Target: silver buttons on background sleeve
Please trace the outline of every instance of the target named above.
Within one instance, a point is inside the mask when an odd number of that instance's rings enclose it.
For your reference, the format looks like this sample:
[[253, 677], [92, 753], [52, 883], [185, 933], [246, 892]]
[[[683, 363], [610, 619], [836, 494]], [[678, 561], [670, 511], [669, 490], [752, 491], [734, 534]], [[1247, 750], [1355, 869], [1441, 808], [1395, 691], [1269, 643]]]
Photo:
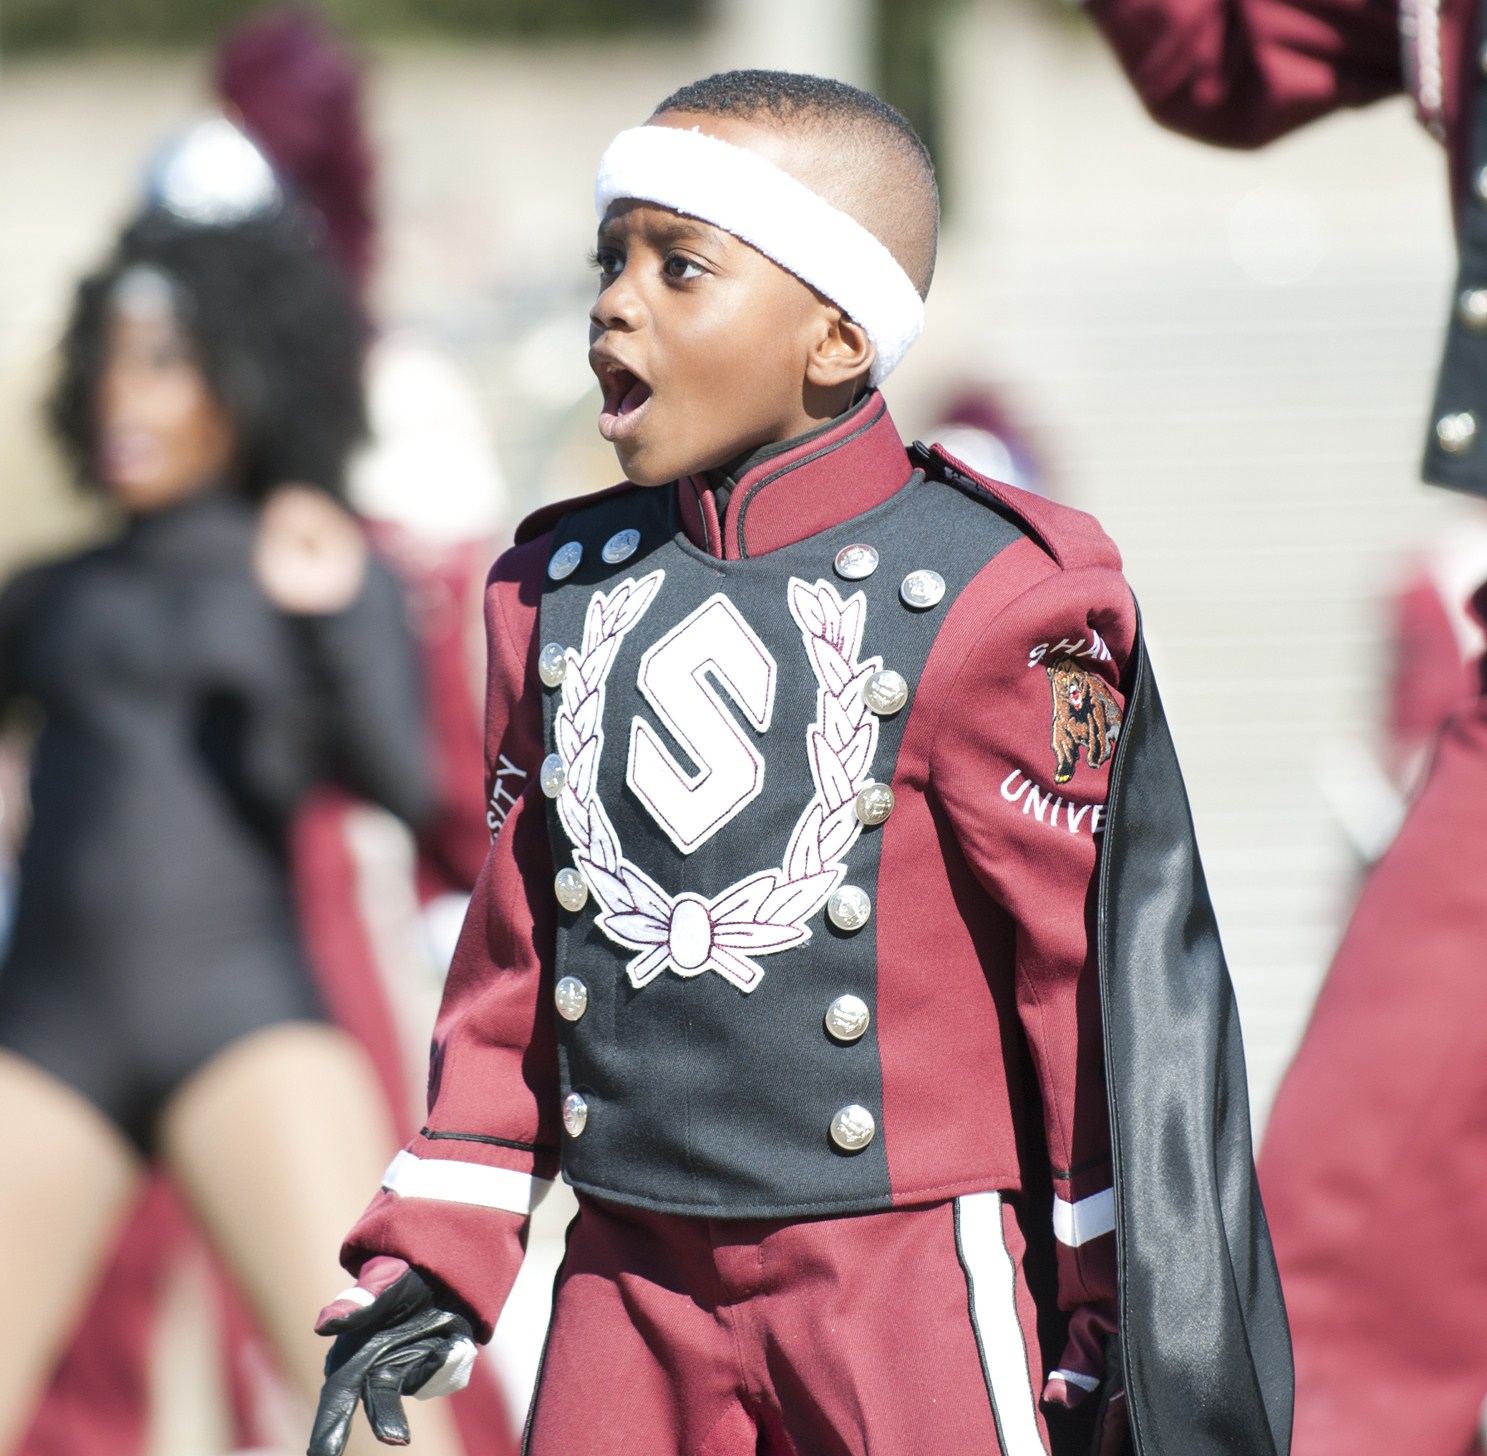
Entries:
[[863, 696], [868, 708], [879, 716], [891, 716], [902, 709], [907, 700], [908, 686], [902, 675], [892, 669], [882, 669], [872, 675], [864, 685]]
[[860, 823], [868, 827], [878, 826], [886, 821], [894, 808], [895, 800], [894, 792], [889, 785], [873, 782], [865, 785], [858, 792], [855, 802], [855, 812]]
[[1457, 310], [1458, 316], [1463, 325], [1474, 332], [1487, 331], [1487, 288], [1475, 288], [1464, 291], [1458, 299]]
[[548, 643], [543, 646], [539, 654], [538, 663], [538, 674], [542, 682], [549, 687], [558, 687], [566, 677], [567, 665], [566, 651], [563, 646], [557, 643]]
[[555, 581], [564, 580], [576, 570], [582, 559], [583, 548], [580, 542], [571, 541], [558, 548], [550, 559], [548, 567], [548, 576]]
[[879, 564], [879, 553], [871, 546], [860, 542], [843, 547], [836, 555], [833, 565], [837, 575], [846, 580], [855, 581], [867, 578], [875, 572]]
[[557, 798], [566, 784], [566, 767], [560, 755], [552, 752], [543, 760], [539, 772], [539, 780], [543, 793], [550, 798]]
[[946, 586], [944, 578], [934, 570], [923, 569], [910, 572], [901, 582], [900, 595], [904, 604], [914, 610], [925, 611], [937, 605], [944, 597]]
[[559, 904], [566, 910], [573, 912], [581, 911], [589, 897], [589, 889], [581, 873], [576, 868], [566, 867], [556, 873], [554, 884], [554, 892]]
[[1477, 417], [1469, 410], [1442, 416], [1436, 423], [1435, 430], [1438, 441], [1442, 449], [1448, 454], [1462, 454], [1472, 448], [1478, 432]]
[[589, 1109], [585, 1098], [577, 1092], [572, 1092], [565, 1097], [562, 1107], [562, 1119], [565, 1130], [569, 1136], [575, 1139], [581, 1135], [586, 1125]]
[[825, 1028], [832, 1038], [843, 1043], [855, 1042], [861, 1038], [868, 1028], [871, 1018], [869, 1007], [861, 998], [851, 994], [845, 994], [836, 998], [827, 1009], [824, 1019]]
[[626, 529], [616, 533], [610, 537], [601, 550], [602, 560], [608, 565], [620, 564], [634, 554], [641, 540], [639, 531], [634, 529]]
[[871, 901], [866, 891], [855, 885], [842, 885], [835, 890], [827, 900], [827, 916], [837, 928], [846, 932], [856, 932], [866, 924], [871, 914]]
[[560, 1016], [566, 1021], [575, 1022], [581, 1019], [587, 1010], [588, 994], [585, 984], [574, 976], [566, 976], [558, 981], [554, 989], [554, 999], [556, 1008]]
[[840, 1109], [833, 1117], [830, 1126], [830, 1137], [837, 1147], [847, 1152], [857, 1152], [869, 1145], [875, 1135], [876, 1128], [874, 1116], [865, 1108], [855, 1103]]

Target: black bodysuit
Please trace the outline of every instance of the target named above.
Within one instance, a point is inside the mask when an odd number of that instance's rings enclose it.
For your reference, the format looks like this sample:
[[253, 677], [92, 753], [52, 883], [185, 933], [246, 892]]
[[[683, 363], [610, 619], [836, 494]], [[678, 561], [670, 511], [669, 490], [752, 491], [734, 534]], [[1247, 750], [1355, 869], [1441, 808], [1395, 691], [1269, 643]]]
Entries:
[[0, 714], [19, 698], [35, 702], [44, 715], [31, 775], [32, 825], [24, 848], [12, 940], [0, 970], [0, 1042], [80, 1090], [146, 1150], [160, 1106], [191, 1073], [233, 1040], [269, 1024], [324, 1016], [296, 932], [286, 854], [288, 822], [312, 785], [330, 776], [415, 823], [431, 806], [416, 663], [399, 587], [375, 563], [357, 600], [341, 614], [290, 617], [272, 608], [250, 570], [256, 514], [238, 499], [214, 494], [135, 521], [111, 545], [20, 575], [0, 596]]

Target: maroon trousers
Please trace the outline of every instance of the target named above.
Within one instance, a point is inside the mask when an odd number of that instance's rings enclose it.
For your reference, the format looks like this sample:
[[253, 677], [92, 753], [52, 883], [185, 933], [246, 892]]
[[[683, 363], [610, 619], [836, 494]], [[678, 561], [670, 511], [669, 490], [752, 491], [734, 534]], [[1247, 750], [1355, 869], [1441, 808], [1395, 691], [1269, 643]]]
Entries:
[[1295, 1456], [1458, 1456], [1477, 1450], [1476, 1429], [1487, 1386], [1487, 699], [1447, 723], [1428, 778], [1396, 841], [1369, 877], [1270, 1120], [1258, 1166], [1286, 1297], [1297, 1365]]
[[662, 1215], [581, 1198], [556, 1286], [553, 1318], [527, 1437], [529, 1456], [1004, 1456], [1045, 1456], [1048, 1440], [1035, 1395], [1043, 1380], [1032, 1303], [1022, 1271], [1023, 1240], [1010, 1204], [993, 1192], [918, 1208], [803, 1221], [718, 1220]]

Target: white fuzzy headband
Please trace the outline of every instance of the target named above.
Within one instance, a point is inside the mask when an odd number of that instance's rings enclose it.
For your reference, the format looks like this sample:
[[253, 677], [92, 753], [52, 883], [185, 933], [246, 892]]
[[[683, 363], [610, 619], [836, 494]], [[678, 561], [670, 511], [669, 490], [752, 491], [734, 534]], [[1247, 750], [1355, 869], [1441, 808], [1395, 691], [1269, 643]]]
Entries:
[[867, 332], [877, 351], [869, 379], [876, 386], [893, 370], [922, 330], [925, 307], [911, 279], [886, 247], [861, 224], [758, 154], [694, 130], [645, 125], [620, 132], [602, 156], [596, 181], [595, 205], [601, 220], [612, 202], [623, 198], [649, 202], [714, 225], [745, 242], [824, 295]]

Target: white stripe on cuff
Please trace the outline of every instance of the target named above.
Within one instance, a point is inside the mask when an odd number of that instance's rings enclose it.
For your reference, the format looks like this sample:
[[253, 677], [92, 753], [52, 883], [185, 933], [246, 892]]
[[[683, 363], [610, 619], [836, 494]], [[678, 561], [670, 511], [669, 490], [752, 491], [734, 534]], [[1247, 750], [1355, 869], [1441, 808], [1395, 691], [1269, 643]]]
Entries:
[[362, 1307], [370, 1306], [374, 1301], [375, 1297], [372, 1292], [358, 1285], [353, 1285], [339, 1294], [331, 1303], [351, 1302]]
[[1098, 1389], [1100, 1382], [1097, 1377], [1063, 1368], [1059, 1368], [1052, 1371], [1049, 1378], [1059, 1378], [1088, 1392], [1092, 1392]]
[[402, 1197], [452, 1202], [500, 1210], [527, 1216], [533, 1211], [551, 1186], [551, 1181], [506, 1169], [465, 1162], [440, 1159], [422, 1159], [402, 1150], [393, 1159], [382, 1179], [382, 1188]]
[[1113, 1231], [1115, 1227], [1115, 1210], [1114, 1189], [1110, 1188], [1071, 1203], [1055, 1196], [1053, 1210], [1053, 1224], [1055, 1235], [1059, 1242], [1070, 1247], [1076, 1247]]

